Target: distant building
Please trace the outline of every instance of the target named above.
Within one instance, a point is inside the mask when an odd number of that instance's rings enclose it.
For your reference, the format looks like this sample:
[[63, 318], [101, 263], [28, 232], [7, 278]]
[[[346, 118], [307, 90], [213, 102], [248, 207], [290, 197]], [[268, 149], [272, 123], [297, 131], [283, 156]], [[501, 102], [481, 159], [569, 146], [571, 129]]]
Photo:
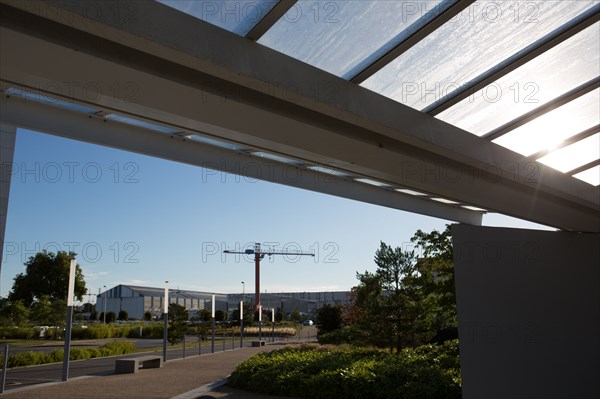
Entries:
[[[96, 309], [99, 315], [106, 310], [106, 312], [113, 312], [118, 315], [121, 310], [126, 310], [130, 319], [143, 319], [146, 312], [150, 312], [153, 317], [161, 317], [163, 310], [164, 288], [143, 287], [128, 285], [119, 285], [98, 295], [96, 303]], [[169, 289], [169, 303], [176, 303], [181, 305], [192, 311], [199, 311], [203, 309], [211, 309], [212, 293], [184, 290]], [[220, 310], [228, 311], [228, 300], [226, 294], [215, 294], [215, 306], [216, 310]], [[106, 309], [104, 304], [106, 299]]]
[[[164, 288], [146, 287], [127, 285], [119, 285], [102, 293], [97, 296], [96, 307], [98, 315], [105, 311], [104, 303], [106, 299], [106, 312], [113, 312], [118, 315], [121, 310], [126, 310], [130, 319], [143, 319], [146, 312], [150, 312], [154, 318], [162, 316], [163, 306]], [[326, 304], [334, 305], [339, 304], [343, 305], [351, 303], [351, 291], [332, 291], [328, 292], [303, 292], [281, 293], [261, 293], [261, 301], [263, 308], [282, 308], [287, 315], [296, 309], [303, 313], [312, 314], [319, 308]], [[169, 302], [179, 304], [187, 308], [192, 313], [211, 308], [212, 293], [195, 291], [169, 289]], [[243, 299], [252, 305], [254, 304], [254, 293], [243, 294], [215, 294], [215, 309], [225, 311], [229, 314], [239, 307], [239, 302]]]

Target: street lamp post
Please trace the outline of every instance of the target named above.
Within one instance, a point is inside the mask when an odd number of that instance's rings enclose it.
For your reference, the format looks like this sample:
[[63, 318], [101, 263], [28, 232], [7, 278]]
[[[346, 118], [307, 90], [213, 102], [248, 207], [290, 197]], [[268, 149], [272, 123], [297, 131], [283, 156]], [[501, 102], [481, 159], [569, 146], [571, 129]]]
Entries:
[[212, 307], [212, 313], [211, 311], [212, 316], [211, 321], [212, 321], [211, 325], [212, 323], [212, 353], [216, 352], [215, 351], [215, 295], [213, 294], [211, 299], [212, 299], [211, 303]]
[[106, 307], [107, 298], [107, 294], [106, 285], [103, 286], [104, 290], [104, 294], [103, 307], [104, 308], [103, 315], [103, 323], [106, 324], [106, 313], [107, 305]]
[[245, 283], [243, 280], [241, 283], [243, 286], [242, 302], [243, 301], [245, 301]]
[[163, 362], [167, 362], [167, 343], [168, 335], [167, 337], [168, 331], [168, 314], [169, 296], [168, 281], [165, 281], [164, 293], [163, 308], [164, 329], [163, 336]]

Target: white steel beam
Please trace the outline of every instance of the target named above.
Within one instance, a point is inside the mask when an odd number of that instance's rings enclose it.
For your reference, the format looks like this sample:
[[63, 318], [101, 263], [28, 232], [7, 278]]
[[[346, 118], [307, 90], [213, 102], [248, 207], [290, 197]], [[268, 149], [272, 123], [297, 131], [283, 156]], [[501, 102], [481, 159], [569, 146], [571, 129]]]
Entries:
[[[450, 125], [313, 67], [157, 3], [149, 2], [126, 2], [138, 6], [135, 18], [124, 18], [121, 2], [30, 2], [0, 5], [0, 68], [0, 77], [4, 85], [17, 85], [69, 98], [74, 101], [171, 126], [183, 131], [203, 132], [248, 146], [313, 163], [341, 169], [362, 176], [436, 195], [489, 210], [564, 229], [580, 231], [599, 231], [599, 190], [591, 186]], [[97, 10], [93, 17], [88, 16], [90, 9]], [[53, 7], [62, 12], [48, 12]]]

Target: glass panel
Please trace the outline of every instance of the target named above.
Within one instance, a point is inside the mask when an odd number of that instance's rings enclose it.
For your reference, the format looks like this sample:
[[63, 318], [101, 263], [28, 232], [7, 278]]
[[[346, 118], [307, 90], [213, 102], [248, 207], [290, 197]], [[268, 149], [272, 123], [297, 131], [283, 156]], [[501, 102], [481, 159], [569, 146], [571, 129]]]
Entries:
[[595, 186], [599, 186], [600, 184], [600, 165], [599, 165], [574, 175], [574, 177], [586, 182], [590, 184]]
[[385, 183], [370, 179], [366, 178], [356, 178], [355, 181], [371, 185], [384, 188], [391, 187], [391, 186]]
[[566, 139], [598, 124], [600, 117], [600, 90], [597, 89], [529, 122], [492, 141], [523, 155], [528, 156], [542, 150], [551, 149]]
[[472, 206], [462, 205], [461, 207], [466, 209], [478, 212], [487, 212], [487, 210], [480, 208]]
[[539, 56], [490, 85], [438, 115], [440, 119], [480, 136], [520, 116], [594, 78], [598, 75], [600, 63], [600, 24], [597, 23]]
[[94, 114], [101, 111], [100, 110], [70, 102], [50, 97], [40, 94], [42, 93], [28, 91], [17, 88], [10, 88], [5, 91], [5, 95], [13, 96], [36, 102], [52, 105], [67, 109], [73, 111], [85, 113], [90, 114]]
[[308, 166], [308, 169], [318, 172], [332, 175], [340, 177], [349, 177], [349, 174], [333, 169], [322, 166]]
[[412, 190], [408, 189], [396, 189], [396, 191], [406, 194], [417, 196], [427, 196], [427, 194]]
[[358, 0], [342, 1], [321, 0], [317, 1], [299, 1], [257, 42], [339, 76], [347, 77], [353, 75], [368, 63], [371, 59], [383, 54], [404, 38], [403, 31], [430, 11], [439, 12], [435, 7], [439, 1], [422, 1]]
[[459, 203], [454, 201], [443, 198], [430, 198], [434, 201], [440, 202], [446, 204], [459, 204]]
[[363, 83], [365, 87], [417, 109], [422, 109], [524, 48], [597, 3], [593, 0], [545, 1], [515, 1], [489, 2], [479, 1], [473, 4]]
[[253, 0], [249, 1], [229, 0], [213, 1], [215, 0], [158, 0], [159, 2], [200, 19], [242, 36], [246, 35], [273, 7], [277, 2], [277, 0]]
[[105, 116], [106, 119], [123, 123], [143, 128], [152, 130], [163, 133], [170, 134], [178, 133], [179, 131], [171, 128], [155, 124], [141, 120], [117, 114], [109, 114]]
[[253, 155], [275, 161], [288, 164], [296, 165], [301, 163], [301, 162], [289, 158], [274, 154], [263, 152], [254, 152]]
[[596, 134], [594, 135], [555, 151], [539, 159], [538, 161], [562, 172], [567, 172], [594, 161], [600, 159], [600, 134]]
[[191, 140], [196, 141], [231, 150], [238, 151], [243, 150], [243, 147], [230, 143], [218, 140], [211, 138], [198, 135], [191, 135], [187, 137]]

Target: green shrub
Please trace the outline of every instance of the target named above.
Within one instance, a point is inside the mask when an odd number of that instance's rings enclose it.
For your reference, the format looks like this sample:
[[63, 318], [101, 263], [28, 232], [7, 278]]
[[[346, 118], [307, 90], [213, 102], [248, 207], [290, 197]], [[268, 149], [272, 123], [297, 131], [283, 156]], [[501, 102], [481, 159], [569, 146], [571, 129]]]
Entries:
[[452, 341], [442, 346], [428, 345], [413, 349], [406, 349], [396, 355], [383, 350], [372, 348], [330, 347], [305, 345], [287, 348], [257, 355], [239, 365], [230, 378], [229, 383], [235, 387], [265, 394], [317, 398], [328, 398], [337, 397], [344, 398], [453, 399], [461, 397], [460, 376], [457, 341]]
[[132, 342], [126, 341], [114, 341], [108, 343], [104, 345], [101, 349], [110, 351], [110, 355], [118, 355], [130, 353], [135, 351], [135, 346]]
[[35, 328], [27, 327], [0, 327], [0, 338], [5, 339], [18, 339], [23, 340], [35, 338], [39, 338], [40, 330]]

